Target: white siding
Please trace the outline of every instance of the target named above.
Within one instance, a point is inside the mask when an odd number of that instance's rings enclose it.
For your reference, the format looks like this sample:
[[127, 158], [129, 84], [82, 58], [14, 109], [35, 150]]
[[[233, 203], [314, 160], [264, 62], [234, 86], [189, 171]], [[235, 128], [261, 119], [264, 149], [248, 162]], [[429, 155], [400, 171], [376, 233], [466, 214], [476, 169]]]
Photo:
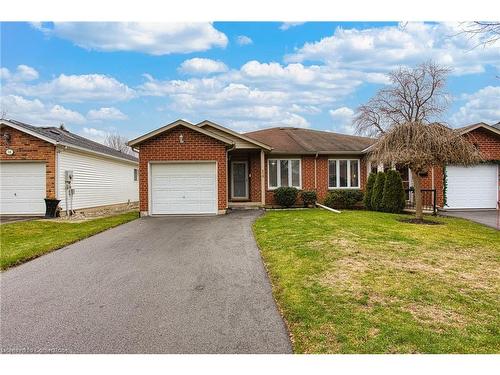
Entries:
[[69, 150], [59, 150], [57, 159], [58, 177], [57, 187], [58, 191], [58, 197], [61, 201], [60, 206], [64, 211], [65, 207], [65, 170], [72, 170], [74, 178], [73, 185], [75, 192], [73, 199], [73, 209], [86, 208], [107, 205], [138, 201], [138, 181], [134, 181], [134, 170], [139, 165]]

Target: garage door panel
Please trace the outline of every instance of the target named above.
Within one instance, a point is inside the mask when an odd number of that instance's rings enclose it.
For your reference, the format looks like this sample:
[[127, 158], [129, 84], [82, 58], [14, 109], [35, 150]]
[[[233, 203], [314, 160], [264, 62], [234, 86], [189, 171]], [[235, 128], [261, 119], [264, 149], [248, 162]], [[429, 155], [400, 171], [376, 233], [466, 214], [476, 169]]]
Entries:
[[447, 178], [447, 204], [448, 208], [496, 208], [498, 187], [498, 174], [496, 165], [482, 164], [473, 167], [449, 166], [446, 168]]
[[176, 163], [152, 164], [151, 169], [151, 208], [152, 214], [196, 214], [217, 213], [217, 200], [216, 163], [208, 162], [210, 163]]
[[46, 184], [45, 175], [46, 168], [45, 163], [16, 162], [0, 163], [0, 214], [19, 214], [42, 215], [45, 211]]

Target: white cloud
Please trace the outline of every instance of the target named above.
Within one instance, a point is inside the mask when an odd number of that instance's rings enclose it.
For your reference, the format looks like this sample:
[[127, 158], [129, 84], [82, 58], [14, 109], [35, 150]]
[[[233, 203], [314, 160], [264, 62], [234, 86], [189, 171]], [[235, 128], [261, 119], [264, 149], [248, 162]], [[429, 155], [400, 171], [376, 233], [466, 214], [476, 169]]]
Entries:
[[227, 71], [228, 69], [226, 65], [223, 62], [205, 58], [193, 58], [184, 61], [179, 67], [179, 71], [183, 73], [194, 74], [201, 74], [218, 73]]
[[8, 95], [0, 97], [0, 103], [1, 111], [6, 113], [6, 117], [15, 119], [37, 125], [49, 125], [56, 126], [61, 123], [70, 124], [79, 124], [85, 122], [85, 117], [78, 112], [66, 108], [57, 104], [46, 104], [39, 100], [40, 99], [31, 100], [15, 95]]
[[494, 124], [500, 121], [500, 86], [488, 86], [479, 90], [472, 94], [467, 94], [463, 96], [465, 103], [459, 108], [457, 112], [452, 115], [450, 119], [450, 125], [453, 127], [464, 126], [480, 122], [484, 122], [488, 124]]
[[210, 23], [153, 23], [119, 22], [55, 22], [51, 28], [34, 24], [34, 26], [46, 34], [69, 40], [83, 48], [101, 51], [129, 51], [140, 52], [155, 55], [164, 55], [176, 53], [188, 53], [208, 50], [215, 47], [226, 47], [228, 40], [226, 35], [218, 30]]
[[487, 64], [500, 67], [500, 50], [497, 46], [491, 45], [479, 48], [472, 48], [475, 44], [475, 39], [470, 39], [467, 35], [459, 34], [459, 24], [443, 23], [436, 24], [414, 23], [409, 23], [396, 26], [391, 26], [362, 29], [349, 29], [337, 28], [332, 36], [326, 37], [318, 41], [306, 43], [291, 54], [285, 57], [285, 61], [290, 62], [318, 61], [342, 69], [347, 69], [368, 72], [386, 72], [392, 70], [399, 65], [414, 65], [428, 59], [453, 68], [453, 74], [458, 75], [483, 72]]
[[354, 116], [354, 112], [351, 108], [347, 107], [341, 107], [334, 110], [329, 110], [329, 113], [333, 121], [333, 130], [337, 132], [349, 134], [354, 134], [354, 128], [352, 122]]
[[21, 64], [23, 65], [18, 65], [15, 72], [10, 72], [9, 69], [5, 68], [4, 67], [0, 68], [0, 79], [8, 81], [14, 81], [18, 82], [29, 81], [35, 80], [39, 78], [39, 74], [37, 70], [29, 66]]
[[80, 133], [83, 137], [93, 140], [102, 144], [104, 144], [104, 142], [106, 138], [109, 133], [103, 130], [98, 129], [91, 127], [84, 127]]
[[68, 75], [62, 74], [50, 81], [33, 85], [29, 85], [22, 83], [10, 82], [5, 85], [3, 89], [5, 93], [34, 97], [48, 97], [65, 102], [102, 101], [111, 101], [113, 102], [127, 100], [133, 98], [135, 94], [134, 90], [110, 76], [99, 74], [77, 75]]
[[280, 30], [285, 31], [293, 27], [299, 26], [305, 23], [306, 22], [284, 22], [279, 26]]
[[239, 35], [241, 36], [237, 36], [236, 40], [237, 44], [241, 46], [246, 45], [253, 44], [253, 40], [249, 37], [244, 35]]
[[87, 117], [90, 120], [98, 121], [109, 120], [126, 120], [128, 117], [118, 109], [114, 107], [103, 107], [97, 110], [93, 109], [88, 112]]

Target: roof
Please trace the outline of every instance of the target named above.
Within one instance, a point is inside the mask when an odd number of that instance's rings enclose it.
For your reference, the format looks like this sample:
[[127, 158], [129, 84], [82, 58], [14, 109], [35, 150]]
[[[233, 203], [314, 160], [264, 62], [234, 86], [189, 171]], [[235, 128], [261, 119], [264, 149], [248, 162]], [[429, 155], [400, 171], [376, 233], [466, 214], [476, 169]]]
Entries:
[[277, 127], [245, 133], [245, 135], [260, 142], [264, 142], [273, 148], [272, 153], [289, 154], [310, 154], [361, 153], [375, 142], [375, 139], [364, 137], [348, 135], [324, 131], [300, 128], [284, 127]]
[[246, 136], [244, 134], [238, 133], [232, 130], [215, 123], [208, 120], [205, 120], [197, 124], [197, 126], [204, 127], [208, 126], [226, 133], [226, 134], [231, 135], [240, 139], [248, 142], [261, 148], [263, 148], [267, 150], [271, 150], [273, 148], [268, 145]]
[[494, 133], [500, 135], [500, 122], [496, 124], [492, 125], [489, 125], [483, 122], [482, 122], [474, 124], [458, 128], [457, 129], [461, 134], [465, 134], [479, 128], [482, 128]]
[[232, 141], [228, 139], [199, 127], [184, 120], [179, 119], [171, 123], [143, 135], [128, 142], [128, 145], [132, 147], [136, 146], [143, 142], [160, 134], [175, 128], [179, 126], [182, 126], [192, 130], [216, 139], [228, 145], [233, 145]]
[[15, 120], [9, 119], [7, 120], [2, 120], [1, 123], [27, 133], [56, 145], [58, 144], [85, 150], [96, 153], [116, 158], [124, 159], [129, 161], [138, 162], [138, 158], [132, 155], [127, 154], [86, 138], [57, 127], [38, 127]]

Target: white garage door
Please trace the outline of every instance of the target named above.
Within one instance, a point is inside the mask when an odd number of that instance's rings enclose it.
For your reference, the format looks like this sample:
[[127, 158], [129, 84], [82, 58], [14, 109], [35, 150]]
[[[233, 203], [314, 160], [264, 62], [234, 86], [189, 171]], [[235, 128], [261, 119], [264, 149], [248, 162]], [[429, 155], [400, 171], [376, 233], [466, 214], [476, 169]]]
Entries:
[[0, 163], [0, 214], [21, 214], [40, 215], [45, 213], [46, 182], [45, 169], [46, 171], [45, 163], [27, 162], [11, 162], [7, 163]]
[[205, 163], [177, 163], [151, 164], [151, 214], [217, 214], [217, 193], [216, 164], [213, 162]]
[[481, 164], [473, 167], [447, 166], [446, 170], [447, 174], [447, 202], [448, 208], [496, 208], [498, 188], [498, 174], [496, 165]]

